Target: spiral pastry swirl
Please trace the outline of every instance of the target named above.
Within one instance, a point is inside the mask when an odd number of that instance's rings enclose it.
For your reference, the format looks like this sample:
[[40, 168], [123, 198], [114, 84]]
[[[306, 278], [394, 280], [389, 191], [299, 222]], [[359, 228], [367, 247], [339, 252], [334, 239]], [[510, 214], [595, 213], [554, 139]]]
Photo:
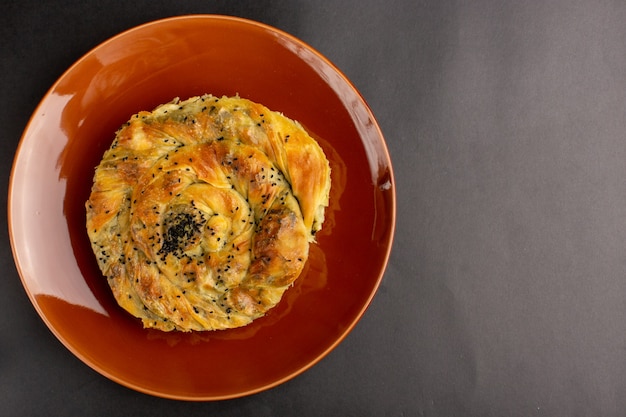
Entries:
[[170, 331], [214, 330], [240, 327], [263, 315], [279, 302], [284, 292], [299, 276], [308, 257], [309, 245], [322, 225], [330, 191], [330, 167], [322, 149], [298, 123], [259, 104], [237, 97], [217, 97], [206, 95], [181, 102], [177, 99], [150, 112], [139, 112], [117, 131], [115, 139], [96, 169], [91, 194], [86, 204], [88, 234], [98, 263], [119, 305], [143, 322], [144, 327]]

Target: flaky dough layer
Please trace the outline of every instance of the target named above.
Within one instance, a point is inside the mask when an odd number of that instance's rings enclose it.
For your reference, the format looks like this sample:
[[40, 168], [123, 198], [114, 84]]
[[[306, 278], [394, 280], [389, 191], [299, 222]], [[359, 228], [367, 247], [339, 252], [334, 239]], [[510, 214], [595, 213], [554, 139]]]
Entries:
[[261, 105], [242, 98], [205, 96], [163, 104], [151, 112], [139, 112], [119, 129], [113, 143], [96, 169], [90, 198], [86, 203], [88, 234], [100, 268], [105, 276], [119, 305], [142, 321], [145, 327], [169, 331], [213, 330], [240, 327], [263, 315], [279, 302], [284, 292], [300, 274], [308, 256], [309, 245], [322, 225], [330, 191], [330, 167], [321, 147], [298, 123]]

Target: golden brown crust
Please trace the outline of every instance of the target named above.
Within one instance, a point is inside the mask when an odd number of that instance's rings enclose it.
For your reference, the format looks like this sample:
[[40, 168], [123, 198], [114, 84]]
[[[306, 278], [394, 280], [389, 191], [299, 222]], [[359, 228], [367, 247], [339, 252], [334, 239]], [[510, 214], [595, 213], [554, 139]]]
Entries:
[[256, 103], [237, 97], [215, 97], [208, 95], [161, 105], [152, 112], [139, 112], [117, 132], [115, 140], [96, 169], [91, 195], [87, 203], [87, 230], [100, 267], [119, 305], [143, 321], [144, 326], [165, 330], [216, 330], [242, 326], [263, 315], [279, 301], [283, 293], [300, 274], [308, 256], [308, 247], [322, 224], [330, 190], [330, 168], [323, 151], [299, 124]]

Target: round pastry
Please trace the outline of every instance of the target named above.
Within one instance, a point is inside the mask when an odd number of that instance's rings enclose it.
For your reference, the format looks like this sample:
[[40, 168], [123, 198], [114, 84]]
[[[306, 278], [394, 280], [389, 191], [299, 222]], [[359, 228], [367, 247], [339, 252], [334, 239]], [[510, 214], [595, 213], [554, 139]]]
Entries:
[[144, 327], [166, 331], [216, 330], [243, 326], [262, 316], [279, 302], [284, 292], [298, 277], [308, 257], [309, 245], [322, 225], [330, 191], [330, 167], [321, 147], [298, 123], [261, 105], [242, 98], [205, 95], [181, 102], [177, 99], [150, 112], [139, 112], [117, 131], [115, 139], [96, 169], [90, 198], [86, 203], [88, 234], [99, 266], [120, 306], [142, 320]]

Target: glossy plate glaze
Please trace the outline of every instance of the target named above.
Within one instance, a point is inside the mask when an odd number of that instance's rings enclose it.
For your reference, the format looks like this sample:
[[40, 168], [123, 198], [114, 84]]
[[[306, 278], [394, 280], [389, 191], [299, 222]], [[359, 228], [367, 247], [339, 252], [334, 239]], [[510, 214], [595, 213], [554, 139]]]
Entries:
[[[303, 372], [329, 353], [357, 323], [377, 290], [389, 256], [395, 224], [395, 188], [390, 158], [380, 130], [365, 101], [341, 72], [315, 50], [286, 33], [259, 23], [232, 17], [203, 15], [171, 18], [139, 26], [104, 42], [75, 63], [53, 86], [36, 109], [24, 133], [14, 161], [9, 190], [9, 230], [16, 266], [32, 303], [49, 328], [66, 347], [93, 369], [125, 386], [157, 396], [189, 400], [215, 400], [243, 396], [273, 387]], [[320, 142], [332, 166], [332, 191], [323, 231], [319, 233], [302, 276], [268, 315], [243, 328], [226, 331], [182, 334], [143, 329], [140, 322], [118, 307], [96, 263], [85, 229], [85, 203], [90, 191], [94, 169], [119, 126], [139, 110], [148, 110], [177, 96], [182, 99], [205, 93], [243, 96], [297, 120]]]

